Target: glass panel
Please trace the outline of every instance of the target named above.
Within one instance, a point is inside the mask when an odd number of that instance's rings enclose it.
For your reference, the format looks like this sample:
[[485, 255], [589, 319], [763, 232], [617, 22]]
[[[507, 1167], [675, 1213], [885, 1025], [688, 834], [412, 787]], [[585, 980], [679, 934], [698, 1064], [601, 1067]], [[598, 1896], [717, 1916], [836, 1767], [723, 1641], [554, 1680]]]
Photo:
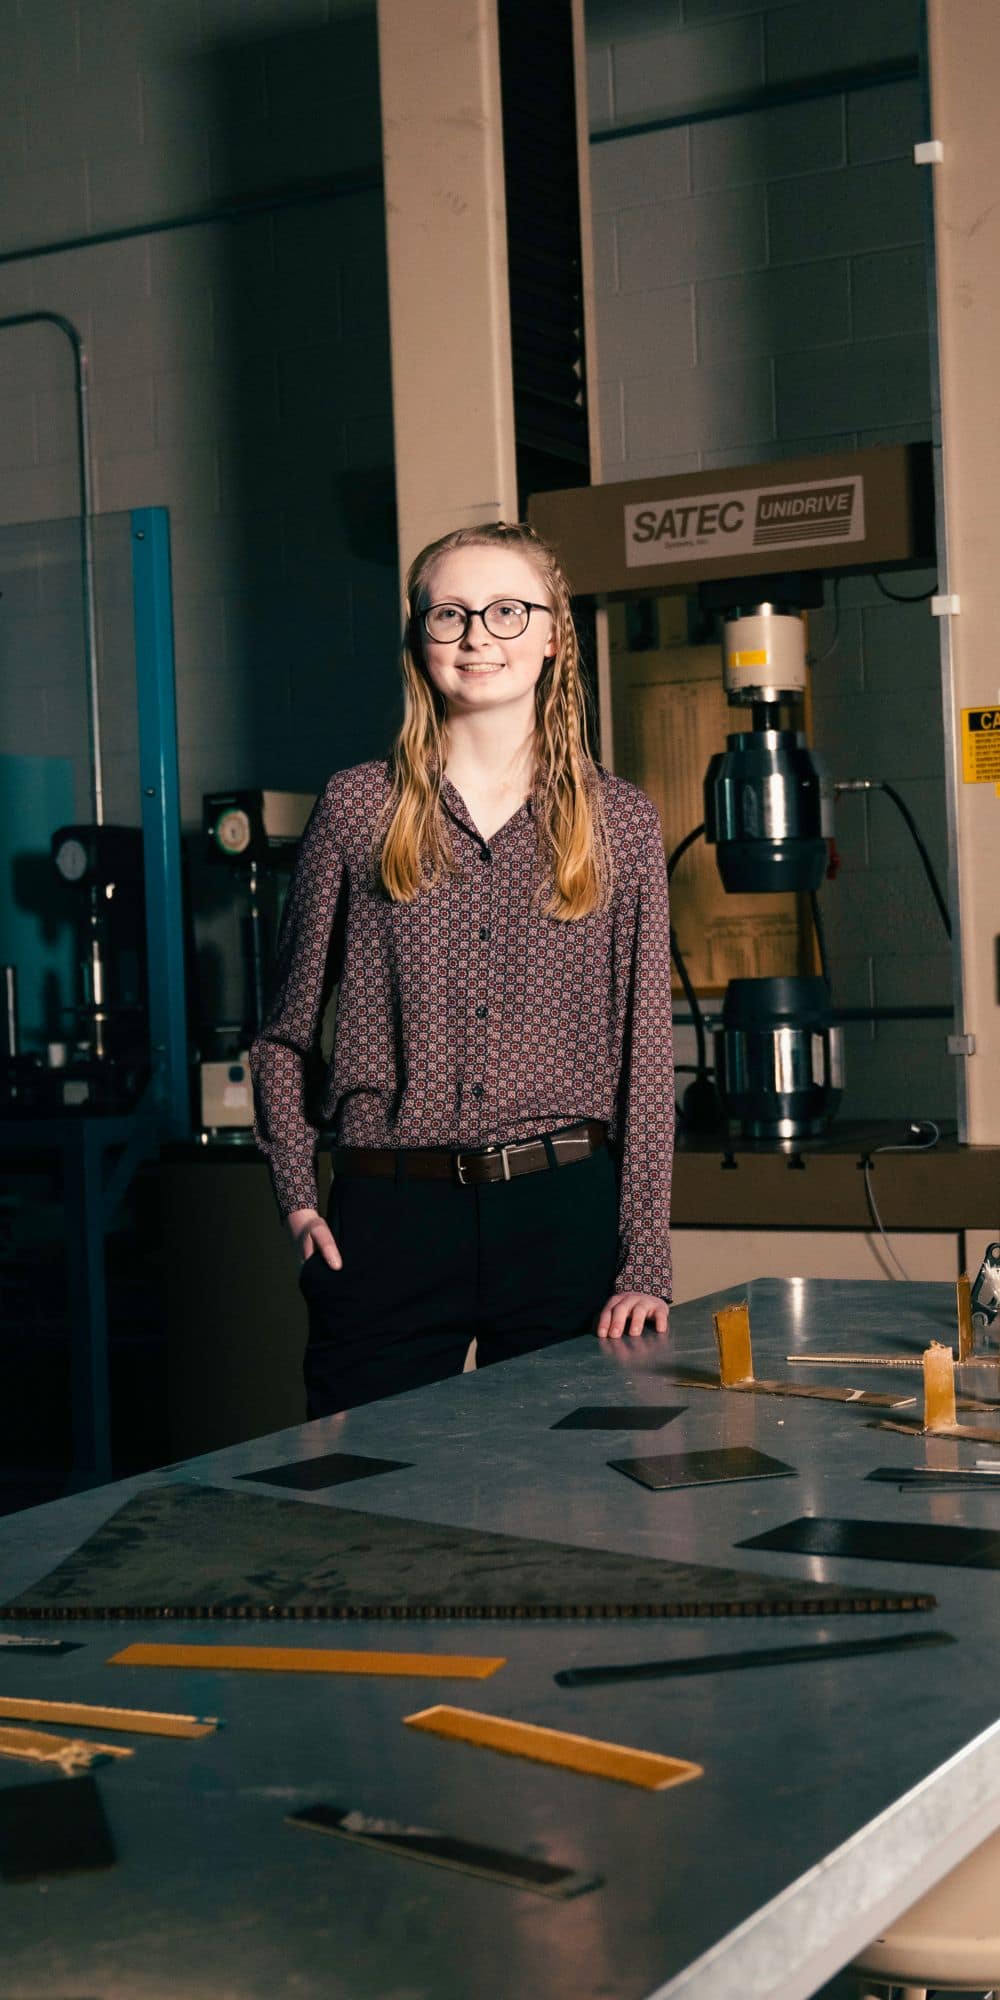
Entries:
[[[0, 962], [15, 967], [20, 1054], [70, 1072], [83, 1045], [136, 1062], [145, 1055], [145, 988], [137, 713], [129, 515], [100, 516], [94, 523], [93, 568], [103, 780], [103, 852], [95, 853], [95, 777], [88, 704], [89, 674], [81, 523], [78, 518], [0, 527]], [[45, 1095], [36, 1108], [66, 1109], [75, 1101], [52, 1074], [34, 1087]], [[102, 950], [94, 951], [93, 882], [100, 883], [98, 927], [104, 931]], [[53, 856], [53, 837], [65, 826], [83, 830], [60, 848], [60, 866]]]

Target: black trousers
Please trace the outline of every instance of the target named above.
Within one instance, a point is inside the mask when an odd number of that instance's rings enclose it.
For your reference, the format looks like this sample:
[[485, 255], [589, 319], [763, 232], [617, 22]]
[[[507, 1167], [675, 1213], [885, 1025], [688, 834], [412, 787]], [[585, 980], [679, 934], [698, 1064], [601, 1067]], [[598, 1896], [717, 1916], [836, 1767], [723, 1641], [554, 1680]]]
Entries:
[[300, 1267], [299, 1282], [310, 1313], [304, 1368], [310, 1420], [461, 1373], [470, 1341], [476, 1338], [478, 1367], [590, 1332], [613, 1289], [618, 1251], [618, 1181], [612, 1155], [604, 1145], [582, 1160], [496, 1183], [462, 1186], [448, 1180], [336, 1176], [326, 1214], [344, 1262], [336, 1271], [315, 1251]]

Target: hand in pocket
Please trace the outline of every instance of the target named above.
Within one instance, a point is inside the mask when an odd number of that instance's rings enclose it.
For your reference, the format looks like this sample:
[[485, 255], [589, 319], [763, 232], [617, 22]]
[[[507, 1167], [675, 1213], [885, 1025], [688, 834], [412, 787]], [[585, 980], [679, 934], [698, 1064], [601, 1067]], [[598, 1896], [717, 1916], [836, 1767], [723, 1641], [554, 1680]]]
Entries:
[[338, 1270], [343, 1267], [343, 1259], [335, 1239], [327, 1224], [315, 1209], [303, 1208], [291, 1211], [287, 1218], [287, 1225], [299, 1256], [300, 1266], [304, 1266], [312, 1257], [319, 1256], [331, 1269]]

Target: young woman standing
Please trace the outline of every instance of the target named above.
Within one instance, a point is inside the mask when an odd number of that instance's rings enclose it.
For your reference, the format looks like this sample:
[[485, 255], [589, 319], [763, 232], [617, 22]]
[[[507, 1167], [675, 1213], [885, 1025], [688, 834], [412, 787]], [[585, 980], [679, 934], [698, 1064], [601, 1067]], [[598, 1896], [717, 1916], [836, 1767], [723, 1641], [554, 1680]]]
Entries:
[[[390, 756], [334, 773], [310, 816], [285, 908], [271, 1006], [252, 1052], [258, 1143], [268, 1160], [278, 1204], [298, 1252], [310, 1326], [304, 1369], [312, 1418], [460, 1372], [473, 1337], [479, 1366], [587, 1332], [613, 1338], [667, 1328], [670, 1292], [669, 1203], [673, 1139], [670, 946], [665, 868], [658, 814], [644, 794], [591, 760], [568, 587], [553, 551], [524, 526], [459, 529], [420, 553], [408, 574], [403, 723]], [[320, 1129], [332, 1131], [334, 1180], [325, 1221], [316, 1208], [315, 1152]], [[323, 1012], [334, 983], [339, 985], [334, 1051], [327, 1067], [318, 1046]]]

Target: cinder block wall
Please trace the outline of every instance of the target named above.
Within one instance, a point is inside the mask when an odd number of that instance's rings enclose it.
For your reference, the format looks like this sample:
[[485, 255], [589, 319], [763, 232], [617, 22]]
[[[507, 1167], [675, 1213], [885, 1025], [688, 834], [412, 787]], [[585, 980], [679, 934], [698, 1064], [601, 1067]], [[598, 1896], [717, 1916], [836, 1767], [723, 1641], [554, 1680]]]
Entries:
[[[920, 83], [902, 81], [630, 136], [613, 136], [621, 128], [677, 117], [724, 96], [913, 56], [921, 49], [917, 0], [790, 0], [771, 6], [736, 0], [587, 0], [587, 25], [597, 272], [598, 394], [606, 478], [612, 481], [931, 436], [923, 169], [912, 164], [912, 144], [927, 135]], [[894, 783], [916, 815], [942, 883], [947, 869], [938, 634], [927, 604], [891, 604], [869, 578], [841, 585], [838, 630], [832, 592], [811, 625], [815, 670], [815, 741], [836, 776], [880, 777]], [[839, 879], [822, 894], [839, 1005], [951, 1004], [948, 945], [915, 850], [893, 806], [883, 796], [855, 797], [838, 806]], [[944, 1048], [947, 1021], [848, 1027], [846, 1116], [954, 1116], [954, 1079]], [[931, 589], [934, 574], [913, 573], [886, 580], [899, 593]]]
[[[102, 516], [153, 503], [171, 510], [180, 760], [184, 825], [198, 825], [203, 792], [239, 784], [317, 790], [331, 770], [378, 752], [396, 723], [398, 600], [392, 503], [391, 403], [374, 0], [12, 0], [0, 10], [0, 153], [5, 181], [0, 229], [0, 317], [41, 308], [69, 315], [86, 339], [93, 391], [95, 503]], [[0, 330], [0, 751], [74, 758], [79, 813], [88, 811], [76, 541], [73, 529], [29, 532], [23, 525], [75, 515], [78, 499], [70, 349], [54, 329]], [[108, 817], [137, 820], [131, 654], [113, 530], [105, 523], [99, 581]], [[359, 175], [358, 193], [46, 255], [46, 246], [280, 192], [337, 175]], [[199, 945], [213, 962], [221, 1012], [240, 1010], [236, 916], [219, 893], [199, 918]]]

